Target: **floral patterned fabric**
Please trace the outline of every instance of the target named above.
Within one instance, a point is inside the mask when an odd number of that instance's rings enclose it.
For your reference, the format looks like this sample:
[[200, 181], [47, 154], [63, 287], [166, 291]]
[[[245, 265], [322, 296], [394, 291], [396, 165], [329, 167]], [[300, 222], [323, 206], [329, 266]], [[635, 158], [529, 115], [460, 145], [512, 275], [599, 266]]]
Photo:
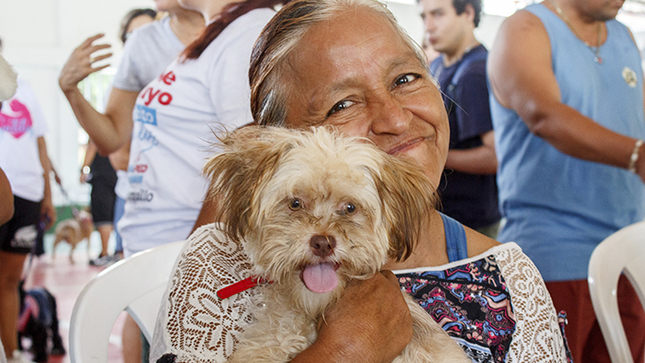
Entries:
[[403, 290], [412, 295], [419, 303], [443, 328], [450, 336], [457, 340], [474, 362], [504, 362], [515, 330], [516, 321], [508, 289], [494, 256], [490, 255], [475, 261], [443, 270], [406, 273], [397, 274]]

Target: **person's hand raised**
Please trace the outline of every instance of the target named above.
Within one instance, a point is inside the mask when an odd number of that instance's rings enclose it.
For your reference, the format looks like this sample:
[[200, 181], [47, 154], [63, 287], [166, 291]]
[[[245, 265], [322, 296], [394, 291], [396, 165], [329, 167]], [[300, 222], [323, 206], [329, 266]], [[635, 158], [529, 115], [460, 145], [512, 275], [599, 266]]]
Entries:
[[112, 46], [108, 44], [92, 44], [97, 40], [103, 37], [105, 34], [97, 34], [87, 39], [74, 50], [63, 67], [59, 76], [59, 86], [63, 92], [67, 92], [76, 89], [79, 82], [86, 78], [90, 74], [101, 70], [109, 66], [109, 64], [97, 66], [93, 66], [95, 63], [110, 57], [113, 53], [99, 54], [94, 55], [96, 52], [108, 49]]

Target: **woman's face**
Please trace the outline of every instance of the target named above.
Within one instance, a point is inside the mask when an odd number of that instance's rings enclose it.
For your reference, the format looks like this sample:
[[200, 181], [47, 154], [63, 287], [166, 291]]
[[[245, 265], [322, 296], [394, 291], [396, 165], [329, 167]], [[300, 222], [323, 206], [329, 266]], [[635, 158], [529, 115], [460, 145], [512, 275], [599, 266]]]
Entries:
[[424, 67], [387, 20], [370, 10], [361, 15], [360, 22], [351, 13], [337, 16], [330, 21], [317, 24], [310, 29], [289, 57], [285, 74], [291, 87], [287, 108], [286, 123], [292, 127], [303, 128], [316, 125], [335, 125], [344, 135], [366, 137], [389, 154], [410, 156], [421, 164], [431, 181], [437, 186], [446, 160], [449, 138], [449, 127], [441, 96]]

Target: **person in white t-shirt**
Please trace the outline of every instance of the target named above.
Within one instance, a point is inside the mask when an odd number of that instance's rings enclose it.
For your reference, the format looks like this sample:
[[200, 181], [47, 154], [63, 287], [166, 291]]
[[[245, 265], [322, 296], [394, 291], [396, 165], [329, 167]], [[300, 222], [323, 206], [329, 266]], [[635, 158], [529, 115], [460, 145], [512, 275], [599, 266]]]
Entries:
[[[161, 74], [165, 68], [186, 46], [196, 39], [205, 26], [201, 14], [182, 8], [176, 0], [159, 0], [155, 2], [159, 11], [167, 12], [168, 16], [159, 21], [144, 25], [133, 32], [134, 26], [142, 24], [138, 16], [122, 28], [121, 40], [127, 39], [104, 113], [97, 112], [84, 98], [78, 89], [77, 84], [91, 73], [101, 70], [108, 65], [93, 68], [93, 64], [107, 57], [97, 54], [109, 48], [107, 45], [93, 43], [103, 36], [96, 35], [87, 39], [74, 51], [61, 71], [59, 82], [61, 88], [68, 99], [80, 123], [86, 130], [94, 125], [131, 125], [132, 112], [138, 92], [148, 83]], [[109, 146], [106, 150], [105, 139], [101, 134], [97, 135], [87, 131], [101, 152], [110, 154], [110, 160], [117, 171], [119, 178], [115, 190], [118, 197], [115, 208], [115, 219], [123, 214], [123, 210], [128, 191], [128, 186], [126, 170], [129, 157], [130, 134], [123, 135], [124, 139], [118, 141], [120, 147]]]
[[134, 125], [129, 171], [131, 189], [125, 214], [119, 225], [124, 237], [126, 255], [165, 243], [185, 239], [190, 233], [197, 219], [208, 183], [201, 174], [203, 163], [212, 151], [211, 144], [217, 141], [214, 132], [233, 129], [252, 121], [249, 104], [248, 65], [253, 44], [262, 29], [275, 13], [269, 6], [276, 4], [251, 0], [221, 8], [212, 0], [198, 4], [182, 1], [181, 3], [201, 12], [206, 19], [217, 19], [209, 25], [201, 38], [186, 49], [183, 54], [168, 67], [160, 77], [152, 81], [140, 94], [137, 100], [133, 117]]
[[[123, 256], [123, 249], [120, 235], [114, 227], [123, 213], [125, 195], [119, 191], [127, 189], [127, 177], [126, 172], [129, 155], [129, 142], [115, 152], [106, 157], [99, 154], [94, 143], [90, 140], [87, 144], [86, 154], [81, 171], [81, 183], [92, 183], [91, 206], [95, 225], [101, 236], [101, 251], [98, 257], [90, 261], [90, 265], [97, 266], [103, 266], [118, 261]], [[135, 29], [154, 22], [157, 15], [155, 10], [147, 8], [137, 8], [129, 11], [122, 20], [119, 33], [123, 46]], [[114, 229], [116, 244], [113, 255], [108, 254], [108, 241]], [[113, 205], [112, 211], [105, 208], [94, 213], [97, 207]], [[125, 67], [119, 67], [117, 73], [123, 77]], [[112, 86], [107, 90], [105, 101], [108, 101]], [[106, 162], [108, 160], [111, 167], [117, 174], [112, 173]], [[133, 73], [130, 78], [135, 78], [139, 74]], [[116, 186], [111, 184], [116, 179]], [[112, 178], [115, 174], [117, 178]]]
[[[107, 47], [93, 43], [103, 35], [93, 36], [84, 41], [72, 54], [61, 72], [59, 84], [69, 101], [82, 127], [84, 127], [101, 152], [109, 153], [110, 161], [117, 172], [118, 178], [115, 190], [117, 197], [115, 205], [114, 223], [118, 233], [118, 219], [123, 215], [129, 188], [127, 173], [130, 145], [130, 131], [126, 134], [118, 147], [110, 146], [106, 152], [103, 135], [90, 132], [92, 125], [131, 125], [133, 109], [138, 93], [173, 61], [185, 47], [197, 38], [205, 26], [203, 18], [200, 13], [182, 8], [176, 0], [156, 0], [157, 10], [167, 12], [168, 16], [158, 21], [143, 25], [134, 30], [134, 26], [142, 24], [136, 17], [122, 27], [121, 39], [125, 45], [112, 86], [104, 113], [97, 112], [84, 98], [77, 88], [77, 84], [91, 73], [105, 68], [91, 66], [102, 58], [98, 54]], [[125, 362], [137, 361], [141, 350], [138, 327], [129, 316], [124, 325], [123, 338], [123, 353]], [[117, 245], [114, 256], [108, 256], [111, 262], [123, 256], [123, 248]]]
[[[10, 98], [15, 94], [17, 86], [17, 75], [1, 54], [0, 55], [0, 102], [4, 101]], [[0, 166], [0, 224], [3, 224], [9, 220], [10, 220], [14, 213], [13, 202], [13, 195], [11, 192], [11, 186], [2, 168]], [[2, 350], [2, 344], [0, 344], [0, 362], [6, 361], [5, 359], [4, 350]]]
[[17, 91], [13, 97], [3, 103], [0, 112], [0, 166], [6, 175], [12, 189], [14, 213], [11, 219], [0, 226], [0, 336], [8, 362], [21, 362], [25, 361], [17, 349], [17, 334], [19, 306], [18, 286], [22, 276], [24, 262], [36, 242], [40, 222], [47, 220], [45, 228], [49, 228], [56, 220], [56, 211], [52, 203], [48, 174], [50, 169], [44, 136], [47, 131], [47, 125], [34, 93], [29, 84], [19, 78]]

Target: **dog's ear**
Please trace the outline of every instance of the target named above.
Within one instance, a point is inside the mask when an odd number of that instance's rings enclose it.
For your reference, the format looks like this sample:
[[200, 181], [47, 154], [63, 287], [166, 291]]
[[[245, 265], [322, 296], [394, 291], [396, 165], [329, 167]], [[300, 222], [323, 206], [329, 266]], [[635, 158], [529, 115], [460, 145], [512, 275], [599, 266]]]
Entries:
[[435, 189], [432, 184], [416, 162], [399, 157], [385, 155], [380, 172], [380, 176], [376, 178], [377, 182], [377, 189], [383, 205], [383, 217], [388, 227], [390, 248], [389, 257], [397, 261], [403, 261], [410, 256], [417, 241], [424, 217], [436, 207], [437, 201]]
[[291, 146], [286, 137], [290, 132], [284, 129], [271, 127], [247, 126], [233, 132], [220, 139], [222, 152], [214, 156], [205, 164], [204, 173], [210, 180], [210, 186], [207, 198], [215, 204], [216, 214], [216, 221], [224, 223], [227, 236], [237, 243], [245, 237], [250, 228], [250, 222], [253, 217], [253, 211], [259, 211], [259, 202], [256, 197], [260, 188], [271, 178], [282, 156]]

